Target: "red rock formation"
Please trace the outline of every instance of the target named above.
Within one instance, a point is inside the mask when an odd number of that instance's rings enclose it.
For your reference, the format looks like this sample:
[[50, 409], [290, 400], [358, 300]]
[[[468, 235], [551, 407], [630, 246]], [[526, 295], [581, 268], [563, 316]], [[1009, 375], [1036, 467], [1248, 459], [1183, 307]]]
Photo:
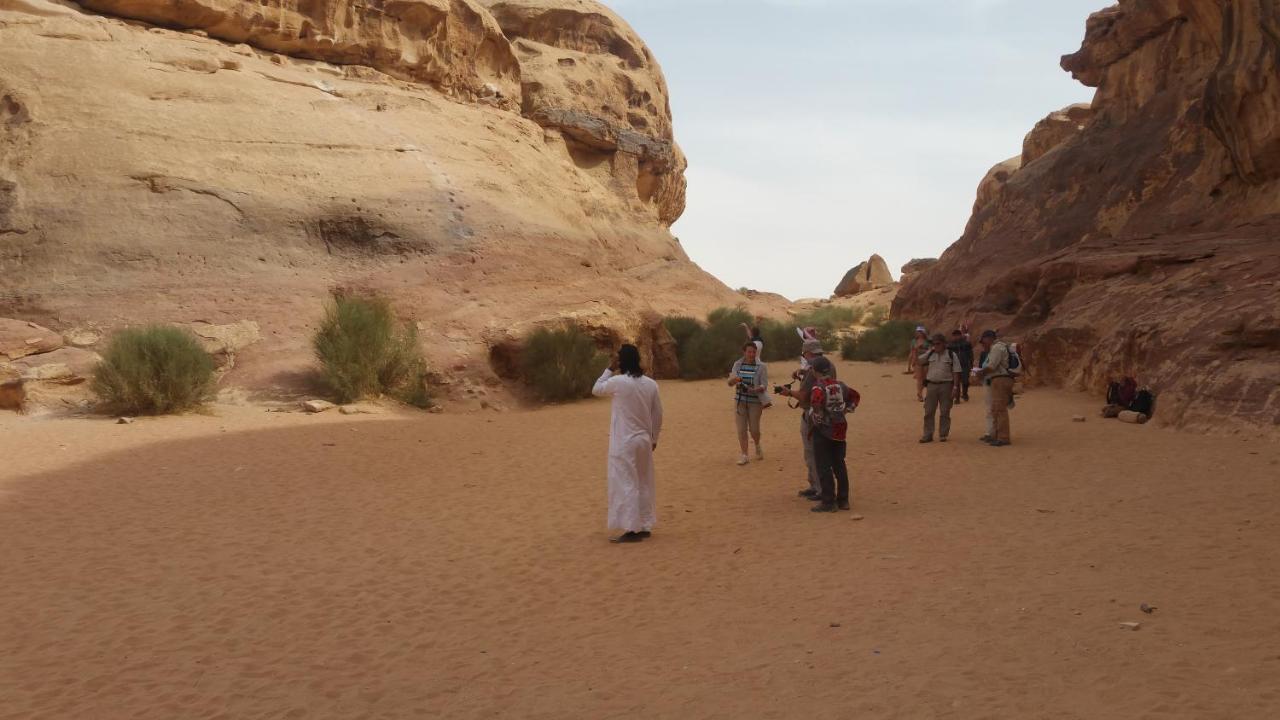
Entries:
[[894, 314], [943, 326], [968, 321], [979, 327], [994, 327], [1026, 343], [1035, 380], [1100, 392], [1109, 376], [1132, 373], [1159, 394], [1158, 422], [1209, 430], [1278, 425], [1280, 410], [1280, 240], [1280, 3], [1273, 0], [1125, 0], [1089, 18], [1082, 50], [1063, 59], [1063, 67], [1097, 90], [1090, 117], [1045, 146], [1035, 143], [1022, 167], [1005, 166], [1001, 180], [988, 176], [963, 237], [944, 254], [938, 265], [908, 280], [895, 303]]

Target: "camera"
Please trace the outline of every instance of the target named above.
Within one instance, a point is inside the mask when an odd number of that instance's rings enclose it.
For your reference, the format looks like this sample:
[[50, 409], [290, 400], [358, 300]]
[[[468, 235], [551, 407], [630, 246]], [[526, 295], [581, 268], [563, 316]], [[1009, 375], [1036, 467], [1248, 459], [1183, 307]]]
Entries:
[[794, 382], [783, 385], [776, 385], [774, 388], [774, 394], [783, 394], [788, 393], [791, 389]]

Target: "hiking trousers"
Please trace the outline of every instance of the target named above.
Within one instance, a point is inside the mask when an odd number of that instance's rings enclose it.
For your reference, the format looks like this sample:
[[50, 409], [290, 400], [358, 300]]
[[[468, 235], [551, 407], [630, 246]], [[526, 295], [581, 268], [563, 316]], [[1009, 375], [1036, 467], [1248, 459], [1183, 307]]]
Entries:
[[984, 398], [986, 437], [995, 439], [996, 435], [995, 419], [993, 413], [993, 404], [994, 392], [991, 385], [987, 384], [985, 388]]
[[811, 440], [820, 478], [821, 498], [823, 503], [848, 502], [850, 495], [850, 485], [846, 462], [847, 443], [828, 438], [820, 433], [815, 432]]
[[990, 392], [992, 399], [992, 413], [995, 425], [995, 438], [1000, 441], [1011, 442], [1011, 431], [1009, 411], [1009, 407], [1013, 399], [1014, 378], [1008, 377], [996, 377], [991, 380]]
[[740, 444], [743, 448], [747, 447], [749, 436], [756, 441], [758, 447], [760, 443], [761, 433], [761, 419], [764, 406], [760, 403], [745, 402], [737, 402], [735, 411], [737, 432]]
[[810, 489], [817, 493], [821, 492], [821, 484], [816, 461], [812, 439], [816, 434], [812, 430], [807, 411], [802, 413], [800, 430], [802, 439], [802, 446], [804, 450], [804, 458], [807, 469]]
[[[951, 412], [953, 405], [954, 384], [950, 383], [928, 383], [924, 403], [925, 414], [922, 439], [933, 440], [936, 421], [939, 436], [944, 440], [949, 437], [951, 426]], [[940, 422], [935, 420], [940, 407], [941, 415]]]

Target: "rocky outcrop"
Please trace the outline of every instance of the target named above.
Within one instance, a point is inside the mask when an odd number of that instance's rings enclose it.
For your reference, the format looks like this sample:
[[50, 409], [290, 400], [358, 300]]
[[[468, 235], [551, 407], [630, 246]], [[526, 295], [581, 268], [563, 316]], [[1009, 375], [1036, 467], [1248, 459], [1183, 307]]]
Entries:
[[651, 52], [626, 22], [600, 3], [586, 0], [569, 3], [558, 0], [482, 0], [513, 44], [523, 73], [522, 106], [524, 114], [545, 127], [559, 132], [567, 140], [577, 163], [599, 166], [602, 152], [610, 159], [604, 163], [616, 183], [637, 192], [642, 202], [654, 202], [661, 220], [668, 225], [680, 217], [685, 207], [685, 160], [674, 141], [666, 80]]
[[38, 322], [61, 333], [87, 327], [103, 338], [122, 325], [160, 322], [232, 327], [252, 317], [263, 340], [234, 352], [236, 365], [223, 384], [294, 391], [312, 362], [308, 339], [334, 289], [388, 295], [400, 314], [416, 323], [433, 367], [485, 368], [489, 346], [518, 328], [580, 316], [607, 318], [621, 334], [637, 329], [645, 312], [695, 314], [743, 300], [691, 262], [667, 227], [684, 209], [684, 160], [675, 144], [664, 79], [652, 54], [621, 19], [597, 3], [578, 0], [506, 2], [447, 0], [362, 4], [331, 0], [308, 3], [221, 0], [91, 0], [99, 15], [48, 0], [0, 0], [0, 315]]
[[901, 282], [905, 282], [910, 277], [934, 266], [938, 263], [938, 259], [934, 258], [918, 258], [910, 261], [900, 268], [900, 274]]
[[1280, 31], [1280, 4], [1265, 0], [1125, 0], [1089, 19], [1082, 50], [1063, 59], [1063, 67], [1096, 90], [1091, 118], [1048, 120], [1028, 138], [1027, 155], [987, 176], [965, 233], [938, 262], [901, 288], [894, 315], [946, 326], [968, 321], [974, 328], [993, 327], [1025, 343], [1035, 381], [1056, 383], [1100, 393], [1112, 375], [1135, 375], [1159, 395], [1156, 422], [1215, 431], [1280, 424], [1280, 354], [1280, 158]]
[[834, 293], [835, 297], [847, 297], [891, 286], [895, 282], [885, 260], [880, 255], [872, 255], [870, 259], [858, 265], [847, 273], [836, 288]]
[[[519, 98], [520, 71], [510, 46], [491, 15], [473, 0], [388, 0], [374, 4], [338, 0], [118, 0], [81, 0], [80, 5], [107, 14], [179, 29], [197, 29], [214, 38], [295, 57], [326, 61], [338, 65], [363, 65], [401, 79], [429, 83], [470, 98], [490, 98], [502, 104], [513, 103]], [[215, 72], [221, 67], [211, 59], [186, 63], [193, 70]]]
[[1031, 164], [1084, 130], [1094, 115], [1091, 105], [1077, 104], [1051, 114], [1039, 122], [1024, 139], [1023, 150], [1019, 167], [1024, 167]]
[[36, 413], [58, 408], [87, 409], [93, 403], [87, 382], [102, 359], [97, 353], [74, 347], [64, 347], [62, 338], [47, 328], [28, 322], [0, 317], [0, 409]]

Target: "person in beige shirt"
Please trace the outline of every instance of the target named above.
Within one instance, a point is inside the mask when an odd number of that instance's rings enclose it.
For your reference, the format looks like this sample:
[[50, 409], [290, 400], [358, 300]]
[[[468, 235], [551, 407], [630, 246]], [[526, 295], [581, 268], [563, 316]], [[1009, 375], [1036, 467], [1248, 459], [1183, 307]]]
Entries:
[[1007, 343], [997, 341], [996, 332], [987, 329], [981, 336], [980, 343], [988, 353], [986, 362], [982, 369], [982, 376], [988, 383], [987, 392], [991, 394], [991, 409], [994, 422], [995, 436], [987, 442], [994, 447], [1003, 447], [1011, 444], [1011, 433], [1009, 409], [1013, 399], [1014, 378], [1009, 368], [1010, 362], [1010, 352]]
[[[935, 425], [941, 442], [947, 442], [951, 427], [951, 409], [959, 399], [961, 388], [961, 374], [963, 370], [960, 359], [956, 353], [948, 349], [945, 336], [936, 333], [931, 340], [931, 346], [919, 354], [918, 359], [922, 372], [925, 386], [924, 405], [924, 432], [920, 440], [922, 444], [931, 443], [934, 437]], [[935, 422], [940, 407], [941, 419]]]

